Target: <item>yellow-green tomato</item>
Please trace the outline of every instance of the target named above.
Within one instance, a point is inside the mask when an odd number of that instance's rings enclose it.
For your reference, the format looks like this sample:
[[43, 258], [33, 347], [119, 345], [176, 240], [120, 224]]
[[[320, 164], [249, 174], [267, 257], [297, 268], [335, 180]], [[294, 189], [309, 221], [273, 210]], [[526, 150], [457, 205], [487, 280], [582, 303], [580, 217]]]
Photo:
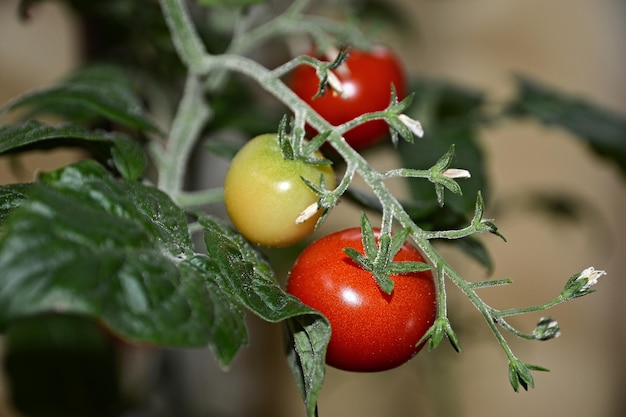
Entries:
[[[232, 222], [242, 235], [252, 242], [260, 245], [276, 247], [290, 245], [308, 236], [314, 229], [316, 222], [322, 214], [321, 210], [302, 223], [295, 222], [302, 212], [317, 201], [318, 195], [306, 185], [302, 177], [319, 186], [323, 176], [326, 189], [335, 188], [335, 178], [332, 168], [328, 165], [313, 165], [300, 160], [288, 160], [283, 158], [276, 134], [264, 134], [256, 137], [247, 143], [237, 154], [232, 161], [226, 175], [224, 186], [224, 195], [227, 212]], [[315, 156], [323, 158], [319, 152]]]

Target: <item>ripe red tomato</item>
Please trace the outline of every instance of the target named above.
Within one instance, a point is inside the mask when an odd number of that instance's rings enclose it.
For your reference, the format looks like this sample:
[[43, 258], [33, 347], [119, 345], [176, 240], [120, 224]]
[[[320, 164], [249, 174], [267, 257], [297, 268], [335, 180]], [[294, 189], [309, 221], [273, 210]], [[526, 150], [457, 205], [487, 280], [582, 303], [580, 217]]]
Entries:
[[[347, 60], [338, 68], [334, 72], [341, 82], [345, 93], [344, 98], [329, 88], [322, 97], [313, 98], [318, 91], [319, 80], [314, 69], [307, 65], [301, 65], [294, 70], [290, 79], [290, 88], [303, 100], [331, 124], [337, 126], [368, 112], [384, 110], [389, 104], [391, 95], [391, 85], [394, 84], [399, 100], [405, 98], [407, 86], [406, 76], [399, 60], [394, 53], [384, 46], [377, 46], [368, 51], [351, 49]], [[374, 120], [358, 126], [345, 133], [344, 137], [348, 143], [356, 149], [367, 147], [383, 139], [388, 132], [388, 124], [382, 120]]]
[[[327, 364], [343, 370], [366, 372], [387, 370], [401, 365], [418, 353], [422, 346], [417, 343], [434, 322], [436, 313], [436, 294], [434, 280], [430, 271], [393, 275], [394, 289], [390, 296], [381, 291], [371, 274], [363, 269], [343, 252], [342, 248], [351, 247], [363, 252], [361, 228], [352, 228], [330, 234], [314, 242], [304, 250], [296, 261], [289, 275], [286, 290], [298, 298], [305, 304], [321, 312], [330, 321], [332, 332], [325, 359]], [[421, 252], [406, 242], [393, 260], [424, 262]]]
[[[336, 181], [330, 165], [312, 165], [300, 160], [287, 160], [283, 158], [276, 134], [264, 134], [250, 140], [237, 154], [229, 166], [224, 183], [224, 200], [229, 217], [241, 234], [256, 244], [275, 247], [290, 245], [312, 233], [316, 223], [322, 212], [318, 212], [302, 223], [296, 224], [296, 219], [305, 209], [317, 201], [318, 196], [301, 178], [305, 178], [319, 187], [322, 176], [327, 189], [334, 189]], [[322, 153], [316, 152], [316, 158], [323, 158]]]

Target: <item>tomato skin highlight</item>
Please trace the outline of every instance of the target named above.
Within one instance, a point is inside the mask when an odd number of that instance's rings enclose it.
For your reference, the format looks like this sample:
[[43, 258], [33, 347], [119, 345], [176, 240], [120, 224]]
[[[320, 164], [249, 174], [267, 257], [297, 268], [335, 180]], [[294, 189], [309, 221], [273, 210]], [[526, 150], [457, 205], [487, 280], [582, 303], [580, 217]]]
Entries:
[[[344, 87], [345, 98], [328, 88], [323, 96], [314, 98], [318, 91], [319, 81], [314, 68], [307, 65], [301, 65], [294, 70], [289, 81], [290, 88], [303, 100], [332, 125], [337, 126], [368, 112], [384, 110], [389, 104], [391, 96], [391, 86], [394, 85], [399, 101], [407, 96], [407, 79], [400, 60], [390, 49], [382, 46], [375, 46], [369, 52], [350, 48], [348, 59], [334, 71]], [[384, 120], [373, 120], [347, 131], [344, 136], [347, 142], [357, 150], [373, 145], [388, 136], [389, 128]], [[311, 137], [317, 133], [309, 127]]]
[[[361, 228], [352, 228], [330, 234], [314, 242], [304, 250], [296, 261], [289, 275], [286, 291], [300, 299], [303, 303], [321, 312], [330, 321], [332, 332], [325, 363], [339, 369], [358, 372], [371, 372], [388, 370], [404, 364], [418, 353], [423, 345], [416, 345], [434, 322], [436, 314], [436, 293], [434, 280], [431, 271], [416, 272], [392, 276], [395, 290], [389, 295], [381, 291], [370, 273], [364, 270], [343, 252], [343, 248], [352, 247], [363, 253]], [[421, 252], [406, 242], [393, 260], [398, 261], [424, 261]]]
[[[233, 224], [243, 236], [252, 242], [264, 246], [277, 247], [290, 245], [304, 238], [312, 233], [321, 214], [321, 210], [303, 223], [296, 224], [295, 220], [307, 207], [315, 203], [319, 197], [302, 181], [303, 177], [320, 186], [320, 178], [323, 177], [327, 189], [334, 189], [336, 181], [331, 165], [311, 165], [299, 160], [287, 160], [283, 158], [276, 134], [265, 134], [253, 138], [238, 152], [228, 168], [224, 183], [224, 197], [226, 209]], [[316, 152], [317, 158], [324, 158], [320, 152]]]

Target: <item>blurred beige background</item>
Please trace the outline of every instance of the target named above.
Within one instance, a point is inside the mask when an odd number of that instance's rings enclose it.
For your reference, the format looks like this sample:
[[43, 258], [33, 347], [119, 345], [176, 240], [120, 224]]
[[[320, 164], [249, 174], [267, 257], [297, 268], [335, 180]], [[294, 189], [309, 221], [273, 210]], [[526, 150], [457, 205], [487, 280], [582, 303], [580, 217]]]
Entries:
[[[562, 337], [546, 343], [511, 340], [515, 352], [525, 361], [550, 368], [550, 373], [535, 373], [536, 389], [515, 394], [508, 384], [506, 359], [474, 309], [451, 288], [453, 325], [457, 325], [464, 352], [458, 355], [445, 343], [434, 352], [423, 352], [406, 366], [381, 374], [350, 374], [330, 369], [320, 399], [320, 415], [348, 417], [428, 416], [465, 417], [579, 416], [614, 417], [626, 415], [626, 401], [623, 396], [626, 371], [623, 349], [626, 329], [624, 295], [626, 184], [616, 169], [590, 154], [585, 147], [565, 133], [534, 124], [506, 123], [484, 132], [483, 141], [487, 154], [495, 203], [524, 191], [568, 191], [586, 200], [596, 211], [581, 225], [571, 225], [515, 209], [496, 220], [508, 243], [489, 236], [485, 238], [496, 264], [493, 278], [511, 277], [516, 282], [509, 287], [484, 290], [483, 296], [496, 307], [505, 308], [542, 303], [558, 293], [569, 276], [591, 265], [608, 272], [592, 295], [549, 311], [562, 327]], [[518, 72], [593, 101], [626, 115], [626, 47], [626, 5], [618, 0], [508, 0], [404, 0], [406, 10], [412, 13], [416, 29], [410, 37], [388, 38], [402, 54], [410, 71], [455, 81], [484, 90], [497, 102], [511, 94], [513, 72]], [[252, 320], [251, 346], [239, 357], [228, 375], [215, 370], [208, 353], [195, 351], [181, 356], [181, 367], [192, 370], [187, 399], [199, 415], [209, 415], [207, 410], [216, 408], [223, 416], [304, 416], [298, 395], [283, 360], [279, 328]], [[78, 63], [76, 33], [71, 20], [57, 2], [46, 2], [38, 7], [30, 24], [18, 25], [13, 12], [17, 0], [0, 0], [0, 102], [60, 78]], [[20, 180], [32, 178], [33, 172], [63, 163], [73, 155], [64, 154], [52, 161], [47, 154], [38, 154], [25, 161]], [[449, 255], [468, 279], [485, 279], [485, 272], [453, 251]], [[150, 364], [150, 354], [130, 351], [127, 362], [132, 369]], [[331, 216], [326, 227], [333, 228], [355, 214], [344, 208]], [[6, 160], [0, 160], [0, 182], [14, 181]], [[531, 331], [538, 317], [532, 316], [515, 323]], [[217, 406], [226, 395], [248, 399]], [[377, 163], [392, 164], [387, 155], [376, 155]], [[0, 416], [9, 415], [5, 405], [0, 405]], [[0, 379], [0, 400], [6, 395]], [[264, 365], [259, 365], [258, 355], [265, 355]]]

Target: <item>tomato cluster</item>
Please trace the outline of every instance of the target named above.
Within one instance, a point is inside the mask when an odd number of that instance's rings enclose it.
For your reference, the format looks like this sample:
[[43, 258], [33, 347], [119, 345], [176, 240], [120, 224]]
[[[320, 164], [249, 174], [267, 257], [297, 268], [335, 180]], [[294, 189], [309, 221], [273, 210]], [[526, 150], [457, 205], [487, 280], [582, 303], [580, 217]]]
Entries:
[[[352, 228], [330, 234], [312, 243], [301, 253], [290, 272], [286, 290], [304, 303], [324, 314], [331, 324], [332, 332], [326, 355], [326, 363], [337, 368], [353, 371], [381, 371], [401, 365], [418, 353], [422, 346], [419, 341], [434, 322], [436, 311], [435, 285], [431, 271], [391, 275], [395, 287], [391, 294], [383, 293], [371, 273], [355, 262], [344, 252], [344, 248], [353, 248], [363, 253], [361, 228]], [[224, 187], [226, 209], [235, 227], [250, 241], [264, 246], [285, 246], [301, 240], [312, 232], [321, 212], [316, 213], [303, 223], [296, 223], [296, 218], [319, 197], [303, 180], [331, 189], [336, 186], [333, 171], [329, 165], [311, 165], [299, 159], [284, 159], [276, 133], [257, 136], [246, 144], [234, 158], [227, 172]], [[383, 110], [388, 106], [393, 85], [400, 100], [406, 95], [406, 81], [398, 60], [387, 48], [378, 47], [368, 51], [351, 50], [348, 59], [334, 71], [342, 83], [344, 95], [328, 93], [314, 100], [320, 82], [313, 68], [303, 65], [295, 70], [291, 80], [291, 89], [331, 124], [339, 125], [368, 112]], [[363, 148], [381, 140], [389, 130], [383, 120], [373, 120], [345, 132], [344, 138], [355, 148]], [[406, 242], [394, 257], [395, 262], [424, 262], [421, 252]], [[381, 231], [375, 230], [376, 239]], [[316, 157], [323, 158], [318, 151]]]
[[[393, 85], [400, 100], [407, 95], [407, 83], [406, 76], [399, 59], [389, 48], [377, 46], [367, 51], [355, 49], [350, 49], [348, 59], [334, 71], [342, 85], [344, 91], [341, 95], [329, 90], [322, 96], [317, 97], [319, 82], [315, 69], [303, 64], [293, 71], [289, 84], [291, 89], [303, 100], [332, 125], [337, 126], [349, 121], [365, 113], [384, 110], [389, 104]], [[347, 142], [357, 150], [377, 143], [387, 135], [389, 128], [384, 120], [372, 120], [348, 131], [343, 135]], [[317, 55], [312, 51], [311, 56]]]
[[[378, 286], [372, 275], [356, 263], [344, 252], [342, 248], [354, 248], [363, 253], [361, 228], [352, 228], [330, 234], [314, 242], [302, 252], [290, 272], [286, 290], [307, 305], [323, 313], [330, 322], [332, 331], [326, 358], [327, 364], [343, 370], [366, 372], [387, 370], [401, 365], [418, 353], [422, 346], [418, 342], [434, 322], [436, 311], [436, 296], [434, 280], [430, 271], [393, 275], [394, 289], [391, 294], [384, 293]], [[394, 261], [424, 262], [421, 252], [406, 242], [395, 256]]]
[[[288, 160], [283, 157], [276, 134], [265, 134], [252, 139], [240, 150], [232, 161], [226, 174], [224, 185], [224, 196], [226, 208], [231, 221], [241, 234], [251, 241], [259, 245], [276, 247], [290, 245], [309, 235], [314, 229], [316, 222], [323, 212], [319, 211], [302, 223], [295, 223], [298, 216], [308, 207], [317, 201], [318, 195], [302, 180], [305, 178], [312, 183], [320, 186], [322, 177], [326, 188], [331, 189], [335, 187], [336, 182], [331, 165], [313, 165], [299, 159]], [[316, 157], [322, 159], [322, 154], [317, 152]]]

